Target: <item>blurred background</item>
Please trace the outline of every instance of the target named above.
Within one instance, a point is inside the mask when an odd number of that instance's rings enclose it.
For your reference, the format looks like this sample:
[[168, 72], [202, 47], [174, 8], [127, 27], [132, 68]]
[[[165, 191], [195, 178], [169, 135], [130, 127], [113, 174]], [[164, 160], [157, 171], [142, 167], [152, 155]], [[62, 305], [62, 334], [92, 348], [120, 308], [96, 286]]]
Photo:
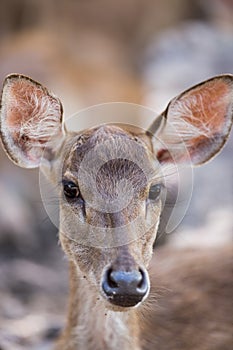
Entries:
[[[0, 0], [0, 82], [8, 73], [23, 73], [42, 83], [60, 97], [67, 117], [85, 107], [100, 103], [118, 101], [138, 103], [152, 108], [158, 113], [164, 109], [171, 98], [186, 88], [212, 76], [223, 73], [233, 73], [233, 0], [115, 0]], [[0, 350], [47, 349], [63, 324], [68, 281], [66, 260], [57, 243], [57, 230], [50, 222], [41, 204], [37, 171], [17, 168], [7, 159], [1, 147], [0, 152]], [[183, 247], [210, 247], [222, 245], [232, 240], [233, 226], [233, 162], [233, 134], [223, 151], [213, 162], [195, 170], [194, 192], [190, 208], [178, 231], [157, 243]], [[140, 121], [146, 128], [150, 120]]]

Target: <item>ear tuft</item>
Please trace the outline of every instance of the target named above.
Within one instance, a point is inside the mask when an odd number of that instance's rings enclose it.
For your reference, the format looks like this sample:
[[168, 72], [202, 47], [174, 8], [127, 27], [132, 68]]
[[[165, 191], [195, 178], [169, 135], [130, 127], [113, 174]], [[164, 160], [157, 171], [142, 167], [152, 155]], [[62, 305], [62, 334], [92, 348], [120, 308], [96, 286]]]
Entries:
[[62, 136], [62, 105], [58, 98], [49, 93], [47, 89], [40, 84], [25, 76], [13, 74], [7, 77], [4, 82], [3, 87], [1, 103], [1, 135], [3, 144], [8, 154], [13, 161], [19, 165], [25, 167], [37, 167], [42, 157], [45, 147], [52, 138]]

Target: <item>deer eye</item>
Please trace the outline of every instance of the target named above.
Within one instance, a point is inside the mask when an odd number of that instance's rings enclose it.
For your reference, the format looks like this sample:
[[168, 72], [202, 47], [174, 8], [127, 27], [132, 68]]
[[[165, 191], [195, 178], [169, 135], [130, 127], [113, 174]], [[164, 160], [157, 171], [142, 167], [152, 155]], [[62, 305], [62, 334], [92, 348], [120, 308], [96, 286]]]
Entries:
[[67, 198], [75, 198], [79, 195], [79, 191], [78, 187], [74, 182], [70, 181], [64, 181], [63, 184], [63, 189], [64, 193]]
[[152, 200], [157, 200], [160, 196], [162, 189], [162, 184], [154, 184], [156, 185], [152, 185], [150, 188], [148, 198]]

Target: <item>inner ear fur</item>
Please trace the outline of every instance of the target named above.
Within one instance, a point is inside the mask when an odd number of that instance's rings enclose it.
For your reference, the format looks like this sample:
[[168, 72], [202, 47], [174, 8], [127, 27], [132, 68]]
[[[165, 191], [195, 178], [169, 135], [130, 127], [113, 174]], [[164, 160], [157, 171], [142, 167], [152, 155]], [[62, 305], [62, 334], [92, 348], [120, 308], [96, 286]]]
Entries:
[[9, 157], [19, 166], [32, 168], [38, 166], [43, 155], [45, 147], [49, 147], [49, 143], [52, 139], [61, 137], [63, 133], [62, 128], [62, 121], [63, 109], [60, 100], [51, 93], [43, 85], [24, 75], [12, 74], [7, 76], [4, 82], [2, 91], [1, 102], [0, 132], [3, 145]]

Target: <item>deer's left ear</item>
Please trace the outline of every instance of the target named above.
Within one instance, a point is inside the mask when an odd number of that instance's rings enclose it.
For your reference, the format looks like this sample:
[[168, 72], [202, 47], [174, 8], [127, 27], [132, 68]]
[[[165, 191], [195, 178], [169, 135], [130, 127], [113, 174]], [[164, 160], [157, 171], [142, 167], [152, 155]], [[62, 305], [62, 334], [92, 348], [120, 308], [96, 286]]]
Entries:
[[231, 129], [233, 118], [233, 75], [221, 75], [213, 78], [197, 85], [181, 94], [170, 102], [166, 110], [150, 127], [149, 131], [156, 136], [154, 139], [154, 151], [158, 159], [162, 163], [168, 163], [173, 161], [180, 162], [186, 162], [189, 157], [194, 165], [202, 164], [210, 159], [221, 150], [226, 141]]
[[25, 76], [13, 74], [5, 78], [3, 86], [1, 102], [0, 134], [3, 145], [8, 155], [17, 165], [28, 168], [33, 168], [38, 166], [42, 157], [46, 146], [52, 139], [61, 138], [63, 133], [62, 128], [62, 105], [58, 98], [49, 93], [47, 89], [40, 84]]

